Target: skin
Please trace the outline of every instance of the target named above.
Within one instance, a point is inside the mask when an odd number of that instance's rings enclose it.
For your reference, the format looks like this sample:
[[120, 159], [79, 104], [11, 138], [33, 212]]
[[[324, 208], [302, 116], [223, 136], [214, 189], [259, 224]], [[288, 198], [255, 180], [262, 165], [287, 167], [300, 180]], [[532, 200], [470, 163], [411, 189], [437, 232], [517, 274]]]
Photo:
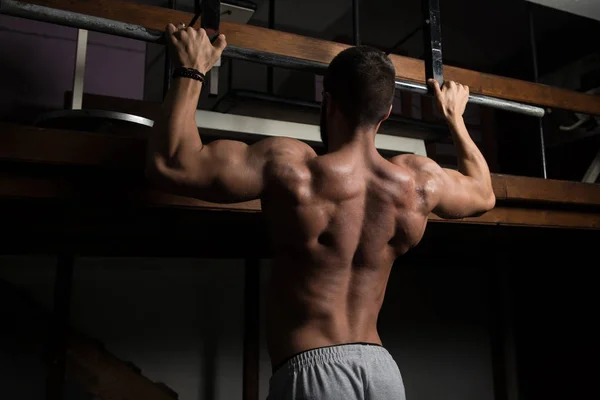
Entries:
[[[462, 117], [469, 95], [468, 87], [449, 81], [441, 89], [435, 81], [429, 83], [435, 92], [438, 106], [445, 117], [457, 149], [459, 171], [442, 168], [431, 159], [416, 155], [400, 155], [389, 160], [381, 157], [375, 147], [374, 139], [379, 126], [352, 127], [328, 94], [324, 93], [323, 128], [328, 142], [328, 153], [320, 157], [305, 143], [287, 138], [269, 138], [249, 146], [242, 142], [220, 140], [204, 146], [195, 123], [195, 113], [202, 83], [191, 79], [175, 79], [163, 107], [163, 113], [157, 120], [148, 148], [147, 177], [166, 191], [216, 202], [238, 202], [260, 198], [269, 228], [273, 254], [273, 269], [269, 292], [267, 338], [272, 364], [277, 365], [296, 353], [321, 346], [357, 342], [381, 343], [376, 324], [392, 265], [396, 259], [418, 244], [424, 233], [428, 217], [432, 212], [445, 218], [460, 218], [482, 214], [494, 207], [495, 201], [488, 164], [468, 134]], [[169, 25], [167, 31], [172, 51], [181, 66], [196, 68], [205, 74], [216, 62], [227, 44], [222, 34], [212, 45], [204, 31]]]

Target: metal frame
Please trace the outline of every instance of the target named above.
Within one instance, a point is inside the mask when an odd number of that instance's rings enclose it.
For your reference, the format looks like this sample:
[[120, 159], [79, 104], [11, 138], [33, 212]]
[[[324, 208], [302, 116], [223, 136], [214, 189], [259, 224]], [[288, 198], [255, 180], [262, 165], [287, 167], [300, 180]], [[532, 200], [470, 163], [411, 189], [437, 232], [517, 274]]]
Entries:
[[595, 183], [600, 175], [600, 150], [599, 150], [596, 156], [588, 168], [582, 180], [582, 182], [589, 183]]
[[[163, 99], [165, 98], [170, 88], [171, 84], [171, 79], [173, 72], [173, 67], [171, 57], [169, 53], [169, 48], [165, 46], [164, 51], [165, 57], [165, 61], [163, 81]], [[168, 0], [168, 8], [175, 10], [177, 6], [176, 0]]]
[[444, 82], [443, 75], [442, 46], [441, 25], [439, 0], [421, 0], [424, 24], [423, 35], [424, 50], [425, 70], [427, 80], [433, 78], [442, 86]]
[[[138, 25], [124, 23], [97, 17], [25, 3], [15, 0], [0, 0], [0, 13], [20, 17], [106, 33], [119, 36], [155, 43], [165, 44], [164, 32], [152, 30]], [[315, 62], [264, 52], [232, 46], [228, 46], [223, 53], [225, 57], [255, 62], [272, 66], [309, 71], [320, 73], [326, 68], [327, 64]], [[531, 116], [540, 117], [545, 114], [545, 109], [525, 104], [482, 95], [471, 95], [468, 102]], [[425, 85], [401, 80], [396, 80], [396, 89], [424, 94], [429, 92]]]
[[[204, 13], [201, 22], [201, 27], [207, 30], [209, 37], [212, 37], [213, 30], [220, 25], [220, 10], [221, 4], [220, 0], [203, 0], [199, 11], [196, 3], [195, 5], [196, 19], [200, 13]], [[209, 96], [218, 96], [220, 68], [222, 63], [220, 58], [214, 65], [209, 72]], [[209, 21], [208, 18], [213, 18], [215, 21]], [[214, 26], [206, 26], [210, 24]], [[217, 32], [215, 32], [215, 38], [216, 36]]]
[[[539, 81], [538, 65], [536, 40], [533, 10], [533, 5], [527, 1], [529, 29], [529, 36], [531, 48], [533, 75], [534, 82], [538, 83]], [[538, 123], [539, 125], [540, 150], [541, 162], [541, 173], [543, 178], [547, 179], [546, 147], [544, 133], [543, 121], [541, 118]]]

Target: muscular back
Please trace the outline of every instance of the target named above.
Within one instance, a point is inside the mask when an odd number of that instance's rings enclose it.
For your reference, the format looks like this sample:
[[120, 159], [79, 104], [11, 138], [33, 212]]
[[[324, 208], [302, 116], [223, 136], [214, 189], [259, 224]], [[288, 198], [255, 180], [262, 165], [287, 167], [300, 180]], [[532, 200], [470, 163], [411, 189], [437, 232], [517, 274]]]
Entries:
[[381, 307], [390, 270], [394, 260], [420, 241], [425, 228], [426, 217], [420, 192], [410, 171], [381, 158], [376, 152], [366, 155], [362, 152], [342, 151], [318, 157], [311, 150], [305, 149], [299, 153], [277, 156], [268, 167], [268, 184], [263, 199], [263, 210], [269, 223], [274, 254], [274, 262], [269, 302], [268, 331], [271, 357], [274, 365], [299, 352], [311, 348], [349, 342], [381, 343], [376, 329], [377, 316]]

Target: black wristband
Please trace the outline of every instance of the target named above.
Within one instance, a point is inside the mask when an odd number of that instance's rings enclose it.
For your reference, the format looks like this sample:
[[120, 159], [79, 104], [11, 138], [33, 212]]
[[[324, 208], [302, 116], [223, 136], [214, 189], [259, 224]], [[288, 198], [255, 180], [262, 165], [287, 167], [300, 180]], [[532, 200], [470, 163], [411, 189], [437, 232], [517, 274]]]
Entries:
[[205, 82], [205, 75], [196, 69], [183, 67], [179, 67], [174, 69], [173, 73], [173, 77], [176, 78], [181, 77], [193, 79], [201, 82]]

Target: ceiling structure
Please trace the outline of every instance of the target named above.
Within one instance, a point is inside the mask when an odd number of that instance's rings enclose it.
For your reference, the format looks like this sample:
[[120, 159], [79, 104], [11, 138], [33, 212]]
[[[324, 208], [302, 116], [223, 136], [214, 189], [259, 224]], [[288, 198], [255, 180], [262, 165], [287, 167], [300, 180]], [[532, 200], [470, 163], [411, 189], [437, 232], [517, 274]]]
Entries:
[[[441, 13], [444, 59], [450, 64], [486, 72], [495, 72], [494, 67], [529, 51], [528, 2], [523, 0], [454, 0], [441, 2]], [[350, 43], [352, 35], [352, 0], [275, 0], [275, 29], [336, 41]], [[371, 0], [360, 2], [360, 30], [363, 43], [387, 49], [421, 23], [421, 13], [420, 0]], [[537, 3], [551, 5], [560, 10], [569, 10], [572, 14], [540, 6], [535, 7], [536, 23], [535, 27], [538, 40], [551, 32], [568, 31], [583, 18], [573, 14], [591, 16], [600, 14], [600, 0], [532, 0]], [[270, 0], [254, 0], [256, 10], [248, 23], [267, 27]], [[422, 38], [417, 34], [397, 52], [413, 57], [422, 57]], [[193, 10], [195, 0], [177, 0], [177, 8], [185, 10]], [[143, 3], [166, 6], [167, 0], [135, 0]]]
[[528, 1], [574, 14], [580, 16], [593, 19], [600, 21], [600, 1], [596, 0], [528, 0]]

